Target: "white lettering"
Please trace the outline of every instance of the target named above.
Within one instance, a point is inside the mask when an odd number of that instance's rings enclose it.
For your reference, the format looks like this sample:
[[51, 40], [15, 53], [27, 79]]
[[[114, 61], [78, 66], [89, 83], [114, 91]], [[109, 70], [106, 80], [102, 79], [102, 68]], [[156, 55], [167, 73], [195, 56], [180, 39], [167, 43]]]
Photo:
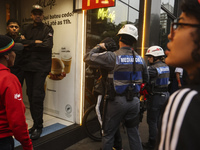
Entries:
[[165, 71], [169, 71], [169, 68], [167, 67], [163, 68], [160, 68], [161, 73], [162, 72]]
[[[121, 62], [124, 63], [134, 62], [134, 58], [132, 57], [126, 57], [124, 58], [120, 58]], [[139, 58], [135, 58], [135, 61], [137, 62], [141, 62], [143, 61]]]

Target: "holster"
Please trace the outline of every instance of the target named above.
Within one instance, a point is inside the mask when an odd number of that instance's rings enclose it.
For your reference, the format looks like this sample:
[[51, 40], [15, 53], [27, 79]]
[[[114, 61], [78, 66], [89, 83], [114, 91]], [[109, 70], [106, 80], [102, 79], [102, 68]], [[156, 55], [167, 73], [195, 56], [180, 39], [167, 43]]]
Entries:
[[134, 88], [130, 86], [129, 86], [126, 91], [125, 93], [127, 94], [125, 94], [127, 101], [132, 101], [134, 96], [136, 96], [134, 94], [134, 90], [133, 92]]
[[127, 101], [132, 101], [133, 99], [133, 97], [138, 97], [139, 99], [140, 95], [139, 93], [135, 93], [134, 91], [134, 87], [129, 86], [124, 93], [120, 94], [119, 94], [115, 92], [116, 96], [125, 96]]

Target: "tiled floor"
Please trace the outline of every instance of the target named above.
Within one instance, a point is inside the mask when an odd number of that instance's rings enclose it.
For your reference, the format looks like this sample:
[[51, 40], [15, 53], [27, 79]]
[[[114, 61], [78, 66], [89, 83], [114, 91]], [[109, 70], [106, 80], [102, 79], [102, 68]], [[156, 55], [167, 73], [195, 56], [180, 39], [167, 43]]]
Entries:
[[[55, 117], [47, 114], [44, 114], [43, 117], [43, 122], [44, 120], [43, 126], [46, 127], [56, 123], [59, 123], [64, 125], [69, 126], [73, 124], [74, 124], [74, 123], [61, 119]], [[32, 118], [30, 112], [30, 111], [27, 107], [26, 110], [26, 114], [25, 112], [26, 117], [26, 121], [28, 125], [28, 128], [31, 128], [33, 124]]]

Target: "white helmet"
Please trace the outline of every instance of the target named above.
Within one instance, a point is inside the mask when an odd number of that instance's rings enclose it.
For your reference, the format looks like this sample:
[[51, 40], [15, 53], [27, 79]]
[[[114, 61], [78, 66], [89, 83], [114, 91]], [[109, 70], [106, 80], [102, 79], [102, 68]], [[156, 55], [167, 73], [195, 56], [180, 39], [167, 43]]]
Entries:
[[146, 56], [152, 56], [156, 57], [163, 56], [165, 55], [163, 49], [159, 46], [152, 46], [149, 48], [148, 49], [145, 55]]
[[124, 34], [125, 34], [129, 35], [133, 37], [137, 40], [138, 40], [138, 31], [136, 27], [134, 25], [130, 24], [127, 24], [123, 26], [119, 31], [117, 35]]

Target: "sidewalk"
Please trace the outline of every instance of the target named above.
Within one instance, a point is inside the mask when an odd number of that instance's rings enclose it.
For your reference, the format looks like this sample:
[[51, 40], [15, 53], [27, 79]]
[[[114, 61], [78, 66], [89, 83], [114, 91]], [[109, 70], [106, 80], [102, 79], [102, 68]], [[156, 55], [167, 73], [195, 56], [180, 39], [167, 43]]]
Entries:
[[[101, 142], [96, 142], [90, 139], [90, 138], [86, 138], [69, 147], [64, 150], [100, 150], [101, 146]], [[148, 126], [146, 122], [146, 113], [145, 111], [144, 116], [142, 122], [139, 126], [139, 130], [142, 142], [147, 142], [148, 140]], [[120, 127], [122, 139], [123, 145], [123, 150], [130, 150], [129, 145], [128, 138], [126, 133], [124, 133], [124, 130], [122, 126]]]

